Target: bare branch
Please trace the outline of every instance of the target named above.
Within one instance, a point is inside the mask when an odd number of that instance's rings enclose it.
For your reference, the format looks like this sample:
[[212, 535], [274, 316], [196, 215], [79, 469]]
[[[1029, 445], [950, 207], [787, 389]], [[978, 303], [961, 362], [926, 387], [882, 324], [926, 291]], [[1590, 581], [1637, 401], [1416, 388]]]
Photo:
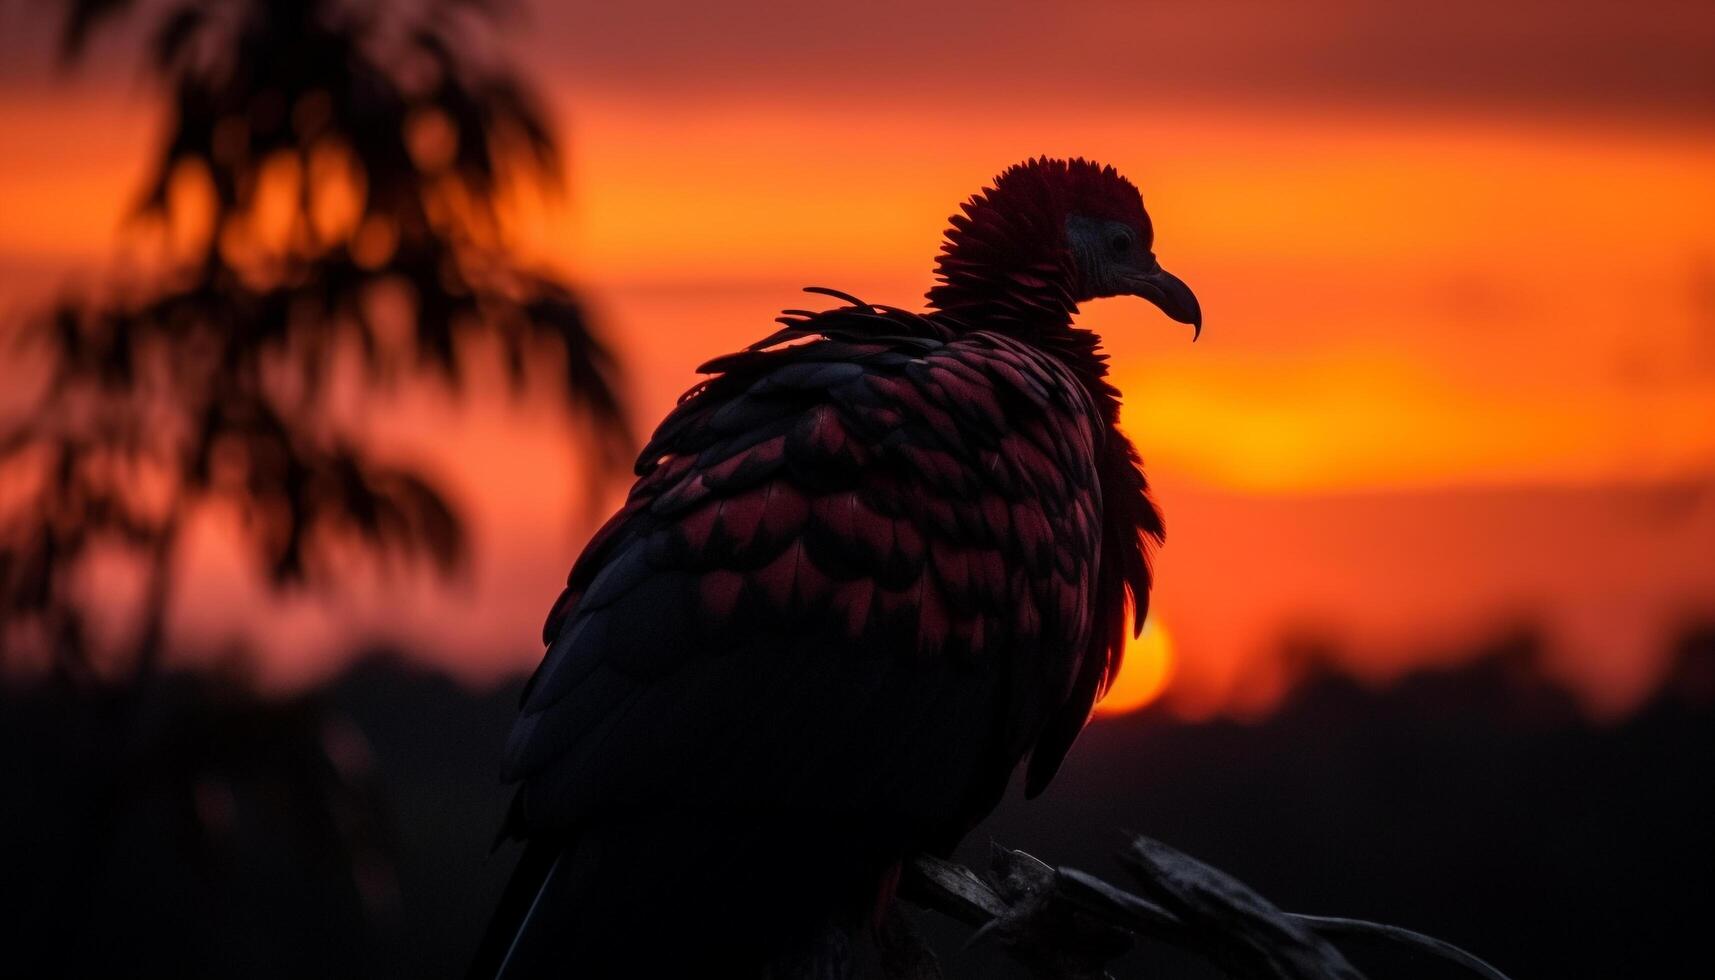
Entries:
[[[1448, 963], [1451, 975], [1507, 980], [1504, 974], [1473, 955], [1446, 942], [1398, 927], [1352, 919], [1286, 913], [1233, 877], [1150, 838], [1138, 836], [1118, 856], [1145, 893], [1140, 896], [1078, 869], [1053, 868], [1024, 853], [995, 845], [987, 875], [936, 857], [918, 856], [907, 869], [903, 894], [916, 904], [975, 927], [971, 942], [993, 939], [1036, 976], [1047, 978], [1107, 977], [1106, 966], [1129, 950], [1133, 936], [1164, 943], [1201, 955], [1238, 980], [1366, 980], [1334, 944], [1335, 940], [1357, 938], [1389, 944]], [[894, 972], [893, 976], [923, 976], [931, 974]]]

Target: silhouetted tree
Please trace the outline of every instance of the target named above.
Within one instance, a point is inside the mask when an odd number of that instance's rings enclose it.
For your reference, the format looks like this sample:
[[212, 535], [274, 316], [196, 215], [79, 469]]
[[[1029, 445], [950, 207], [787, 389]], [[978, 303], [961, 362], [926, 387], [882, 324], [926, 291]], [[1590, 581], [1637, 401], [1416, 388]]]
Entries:
[[[336, 365], [350, 362], [361, 390], [389, 389], [403, 378], [438, 377], [456, 392], [470, 355], [496, 350], [519, 387], [533, 363], [559, 364], [566, 410], [593, 423], [592, 459], [612, 463], [628, 445], [612, 354], [592, 332], [574, 293], [553, 277], [521, 268], [506, 251], [496, 204], [509, 185], [527, 179], [552, 188], [561, 164], [549, 123], [523, 81], [472, 51], [502, 4], [473, 0], [391, 4], [350, 0], [189, 0], [157, 9], [149, 50], [153, 72], [169, 98], [171, 115], [138, 204], [138, 215], [168, 232], [201, 226], [153, 286], [99, 304], [65, 303], [31, 326], [13, 363], [37, 369], [40, 391], [26, 415], [0, 422], [0, 466], [9, 485], [28, 489], [0, 498], [0, 624], [6, 648], [43, 647], [61, 672], [88, 673], [87, 603], [77, 590], [90, 555], [114, 545], [139, 560], [146, 582], [128, 668], [146, 675], [159, 660], [176, 559], [188, 517], [200, 507], [222, 502], [238, 514], [260, 571], [276, 586], [330, 582], [340, 571], [328, 547], [355, 537], [377, 553], [402, 553], [450, 571], [467, 547], [457, 513], [426, 473], [379, 461], [337, 411]], [[64, 38], [65, 58], [79, 58], [92, 32], [134, 7], [133, 0], [70, 0]]]
[[[91, 34], [129, 14], [148, 17], [148, 64], [170, 110], [136, 207], [140, 235], [159, 235], [161, 257], [99, 299], [65, 301], [38, 317], [5, 325], [6, 374], [27, 396], [0, 420], [0, 673], [28, 654], [47, 661], [56, 682], [31, 695], [0, 693], [0, 707], [51, 716], [55, 741], [38, 745], [22, 839], [33, 843], [3, 855], [34, 874], [0, 873], [33, 899], [21, 933], [56, 959], [48, 972], [103, 968], [112, 944], [75, 941], [106, 928], [88, 913], [124, 847], [124, 826], [148, 825], [164, 800], [174, 829], [152, 841], [174, 869], [219, 869], [207, 856], [240, 851], [330, 877], [323, 893], [370, 896], [387, 875], [387, 819], [374, 807], [359, 734], [314, 696], [270, 704], [230, 677], [165, 678], [160, 671], [189, 522], [209, 507], [235, 514], [260, 576], [276, 589], [338, 585], [354, 543], [384, 563], [397, 557], [451, 572], [468, 552], [460, 515], [426, 472], [383, 461], [363, 439], [359, 405], [406, 382], [442, 383], [455, 395], [476, 357], [498, 356], [517, 392], [543, 364], [555, 375], [564, 410], [584, 427], [589, 473], [597, 477], [630, 449], [614, 360], [564, 282], [521, 266], [509, 253], [499, 212], [508, 189], [526, 182], [554, 190], [560, 155], [544, 111], [518, 76], [484, 53], [503, 3], [477, 0], [193, 0], [155, 5], [122, 0], [67, 0], [63, 53], [69, 65], [85, 54]], [[118, 650], [94, 643], [91, 620], [118, 599], [92, 593], [92, 569], [118, 554], [142, 577]], [[348, 946], [322, 940], [301, 944], [309, 971], [353, 972]], [[173, 963], [129, 963], [128, 969], [198, 973], [185, 944], [167, 943]], [[346, 939], [368, 929], [345, 921]]]

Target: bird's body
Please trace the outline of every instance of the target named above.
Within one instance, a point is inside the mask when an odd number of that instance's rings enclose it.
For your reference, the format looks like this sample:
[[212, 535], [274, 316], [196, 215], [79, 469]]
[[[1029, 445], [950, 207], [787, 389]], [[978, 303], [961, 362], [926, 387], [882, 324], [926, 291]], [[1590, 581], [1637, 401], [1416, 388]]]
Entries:
[[[528, 689], [508, 751], [507, 778], [521, 784], [507, 831], [529, 843], [475, 972], [502, 977], [760, 971], [827, 926], [862, 922], [887, 895], [899, 862], [915, 852], [948, 850], [996, 805], [1017, 763], [1028, 757], [1027, 793], [1037, 793], [1052, 775], [1119, 661], [1129, 611], [1141, 623], [1150, 582], [1147, 548], [1163, 531], [1131, 445], [1115, 426], [1119, 404], [1093, 335], [1071, 326], [1077, 301], [1094, 293], [1072, 227], [1079, 222], [1128, 223], [1147, 256], [1147, 221], [1135, 191], [1112, 171], [1081, 162], [1037, 161], [1009, 171], [955, 223], [927, 314], [849, 302], [834, 311], [788, 313], [781, 331], [744, 351], [715, 360], [643, 450], [630, 499], [585, 548], [547, 622], [547, 655]], [[1191, 295], [1149, 259], [1141, 274]], [[1197, 311], [1176, 293], [1160, 304], [1185, 318]]]

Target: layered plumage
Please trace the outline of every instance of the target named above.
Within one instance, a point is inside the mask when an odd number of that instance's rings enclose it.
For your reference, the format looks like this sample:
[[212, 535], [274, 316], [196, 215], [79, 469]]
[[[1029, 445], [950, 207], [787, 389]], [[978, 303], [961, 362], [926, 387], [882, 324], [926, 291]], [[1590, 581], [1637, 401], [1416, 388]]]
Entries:
[[1126, 290], [1148, 296], [1181, 320], [1201, 319], [1190, 292], [1153, 262], [1148, 219], [1135, 189], [1109, 168], [1042, 159], [1011, 169], [953, 219], [925, 315], [872, 305], [826, 290], [847, 304], [824, 312], [788, 311], [780, 331], [744, 351], [713, 360], [643, 451], [630, 497], [579, 557], [544, 629], [548, 652], [529, 686], [507, 752], [506, 778], [520, 785], [506, 832], [529, 843], [474, 973], [509, 977], [761, 970], [833, 928], [860, 922], [884, 900], [900, 859], [922, 850], [946, 851], [995, 806], [1018, 762], [1028, 757], [1026, 792], [1036, 794], [1051, 777], [1119, 663], [1130, 618], [1141, 624], [1150, 586], [1148, 548], [1163, 534], [1133, 448], [1115, 426], [1118, 403], [1093, 336], [1070, 323], [1079, 301]]

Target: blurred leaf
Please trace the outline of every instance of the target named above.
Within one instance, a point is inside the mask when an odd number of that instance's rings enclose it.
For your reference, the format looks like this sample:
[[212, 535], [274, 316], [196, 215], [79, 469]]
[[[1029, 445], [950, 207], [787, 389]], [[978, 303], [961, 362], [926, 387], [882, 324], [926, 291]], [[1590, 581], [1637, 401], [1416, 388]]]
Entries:
[[180, 60], [186, 46], [207, 21], [208, 13], [200, 3], [187, 3], [179, 6], [164, 16], [157, 27], [152, 47], [155, 66], [158, 71], [168, 71]]
[[60, 54], [62, 62], [71, 62], [82, 54], [92, 33], [103, 21], [112, 20], [125, 13], [134, 5], [135, 0], [69, 0], [64, 26], [61, 37]]

